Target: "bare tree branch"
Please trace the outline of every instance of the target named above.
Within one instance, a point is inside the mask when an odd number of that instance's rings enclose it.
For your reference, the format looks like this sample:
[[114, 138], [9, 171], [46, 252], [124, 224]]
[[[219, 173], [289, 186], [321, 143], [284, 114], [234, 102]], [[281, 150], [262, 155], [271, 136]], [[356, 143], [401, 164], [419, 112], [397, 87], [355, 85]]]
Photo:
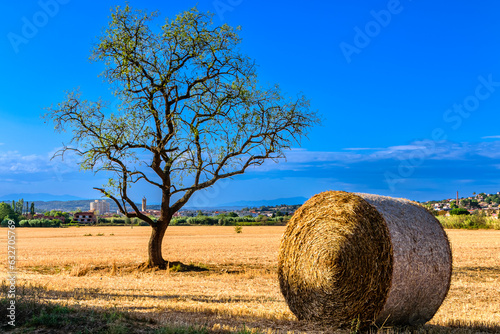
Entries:
[[[124, 215], [147, 221], [153, 228], [149, 249], [151, 263], [161, 263], [161, 241], [173, 215], [185, 205], [195, 192], [212, 186], [219, 180], [242, 174], [250, 167], [260, 165], [269, 160], [277, 162], [285, 157], [286, 151], [306, 136], [308, 129], [320, 122], [318, 116], [310, 110], [308, 100], [302, 96], [292, 99], [283, 95], [278, 86], [263, 89], [258, 83], [255, 63], [237, 49], [240, 42], [236, 29], [225, 25], [213, 27], [210, 13], [200, 13], [194, 8], [183, 13], [173, 20], [166, 20], [160, 31], [152, 30], [148, 24], [159, 14], [133, 10], [127, 6], [114, 9], [109, 24], [92, 53], [92, 60], [105, 62], [106, 70], [102, 73], [114, 88], [121, 103], [117, 110], [108, 110], [106, 102], [83, 100], [78, 91], [68, 93], [64, 101], [48, 110], [46, 117], [53, 120], [57, 131], [72, 130], [72, 141], [54, 155], [63, 157], [66, 152], [74, 152], [82, 158], [80, 165], [82, 169], [113, 174], [109, 186], [94, 188], [113, 200]], [[161, 191], [161, 217], [156, 221], [141, 212], [132, 199], [138, 197], [133, 185], [142, 181]]]

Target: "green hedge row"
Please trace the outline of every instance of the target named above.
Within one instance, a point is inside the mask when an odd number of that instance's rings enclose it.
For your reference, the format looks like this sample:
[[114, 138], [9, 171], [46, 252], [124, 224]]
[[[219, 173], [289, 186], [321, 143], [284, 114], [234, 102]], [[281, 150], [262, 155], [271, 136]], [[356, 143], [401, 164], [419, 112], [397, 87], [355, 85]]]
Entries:
[[500, 220], [498, 219], [481, 215], [452, 215], [450, 216], [438, 216], [437, 218], [440, 222], [444, 228], [451, 229], [495, 229], [500, 230]]

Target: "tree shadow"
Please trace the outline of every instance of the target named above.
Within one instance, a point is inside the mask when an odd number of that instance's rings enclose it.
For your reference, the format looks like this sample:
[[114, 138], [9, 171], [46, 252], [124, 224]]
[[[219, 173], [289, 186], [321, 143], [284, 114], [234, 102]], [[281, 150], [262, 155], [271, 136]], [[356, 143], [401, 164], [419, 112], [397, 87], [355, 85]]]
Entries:
[[[30, 331], [35, 331], [39, 328], [49, 328], [51, 333], [84, 332], [97, 332], [110, 331], [120, 318], [120, 326], [125, 326], [133, 333], [135, 327], [141, 328], [141, 332], [152, 333], [163, 326], [182, 325], [204, 326], [208, 333], [226, 333], [243, 329], [255, 329], [257, 333], [295, 333], [299, 332], [316, 333], [436, 333], [450, 333], [454, 334], [469, 333], [500, 333], [500, 324], [473, 322], [450, 321], [446, 326], [431, 325], [425, 325], [413, 327], [391, 327], [379, 328], [373, 327], [361, 330], [355, 328], [335, 329], [331, 327], [326, 323], [316, 323], [304, 321], [281, 319], [263, 316], [224, 314], [210, 308], [200, 305], [196, 311], [188, 310], [181, 310], [171, 307], [136, 306], [118, 305], [113, 307], [105, 306], [85, 306], [85, 300], [93, 299], [121, 297], [124, 295], [113, 295], [101, 293], [97, 290], [84, 293], [53, 290], [47, 290], [42, 286], [25, 286], [16, 293], [16, 330], [23, 328]], [[153, 296], [146, 294], [134, 294], [128, 296], [139, 299], [188, 298], [194, 301], [206, 303], [237, 303], [255, 301], [251, 299], [239, 298], [231, 299], [217, 298], [213, 296], [185, 295]], [[8, 307], [10, 302], [6, 293], [7, 285], [3, 282], [1, 288], [2, 296], [0, 300], [0, 317], [5, 320], [9, 314]], [[0, 331], [8, 331], [14, 329], [5, 321], [0, 324]], [[71, 298], [79, 300], [78, 305], [71, 305], [60, 302]], [[94, 324], [88, 325], [91, 317], [97, 327], [93, 329]]]
[[185, 264], [181, 262], [177, 261], [171, 261], [173, 262], [165, 261], [164, 265], [158, 266], [152, 266], [147, 262], [142, 263], [135, 268], [141, 271], [147, 271], [145, 272], [154, 271], [159, 271], [180, 272], [202, 272], [209, 271], [209, 268], [207, 266], [199, 264], [198, 265], [194, 264]]
[[181, 262], [176, 261], [174, 262], [168, 262], [168, 265], [167, 270], [174, 272], [204, 272], [209, 271], [209, 268], [203, 265], [187, 264], [185, 264]]

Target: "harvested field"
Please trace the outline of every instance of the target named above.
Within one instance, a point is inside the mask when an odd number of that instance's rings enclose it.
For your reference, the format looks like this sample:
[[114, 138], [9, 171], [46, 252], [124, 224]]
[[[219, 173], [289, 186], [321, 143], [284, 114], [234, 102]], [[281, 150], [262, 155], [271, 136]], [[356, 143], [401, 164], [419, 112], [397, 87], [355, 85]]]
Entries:
[[[145, 258], [150, 228], [146, 227], [90, 227], [59, 229], [29, 228], [16, 228], [18, 256], [18, 293], [36, 294], [39, 300], [79, 307], [89, 307], [99, 310], [119, 310], [162, 323], [177, 324], [201, 324], [213, 329], [230, 328], [257, 328], [265, 331], [284, 332], [289, 331], [320, 332], [328, 329], [298, 322], [288, 309], [280, 291], [277, 276], [277, 259], [279, 244], [284, 227], [267, 227], [243, 227], [243, 233], [236, 234], [233, 227], [169, 227], [164, 242], [164, 255], [171, 261], [179, 261], [209, 270], [184, 272], [164, 271], [141, 271], [136, 268]], [[434, 318], [421, 331], [472, 333], [483, 329], [491, 332], [500, 330], [500, 231], [486, 230], [447, 230], [453, 251], [454, 269], [450, 292]], [[7, 229], [1, 229], [0, 254], [5, 260], [7, 255]], [[7, 270], [6, 261], [1, 264], [3, 272]]]

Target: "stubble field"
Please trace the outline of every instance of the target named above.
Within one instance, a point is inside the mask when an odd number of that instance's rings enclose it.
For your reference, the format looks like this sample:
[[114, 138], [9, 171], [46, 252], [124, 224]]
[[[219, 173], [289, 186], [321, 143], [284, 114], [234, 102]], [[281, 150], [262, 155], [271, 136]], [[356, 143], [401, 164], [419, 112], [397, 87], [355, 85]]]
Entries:
[[[145, 260], [150, 227], [89, 227], [58, 229], [16, 228], [17, 268], [18, 293], [36, 294], [41, 301], [102, 311], [113, 310], [148, 319], [154, 324], [185, 325], [202, 325], [214, 330], [252, 328], [265, 332], [285, 332], [289, 331], [320, 332], [328, 329], [297, 321], [288, 308], [280, 292], [277, 277], [277, 258], [279, 243], [284, 227], [243, 227], [243, 233], [236, 234], [233, 227], [170, 227], [165, 238], [163, 252], [166, 259], [194, 265], [202, 271], [189, 271], [185, 272], [140, 270], [136, 268]], [[493, 332], [500, 330], [500, 231], [486, 230], [471, 231], [463, 230], [447, 230], [453, 250], [454, 270], [450, 293], [431, 323], [418, 331], [470, 333], [480, 331]], [[7, 229], [0, 229], [0, 253], [5, 262], [1, 265], [3, 272], [7, 271]]]

